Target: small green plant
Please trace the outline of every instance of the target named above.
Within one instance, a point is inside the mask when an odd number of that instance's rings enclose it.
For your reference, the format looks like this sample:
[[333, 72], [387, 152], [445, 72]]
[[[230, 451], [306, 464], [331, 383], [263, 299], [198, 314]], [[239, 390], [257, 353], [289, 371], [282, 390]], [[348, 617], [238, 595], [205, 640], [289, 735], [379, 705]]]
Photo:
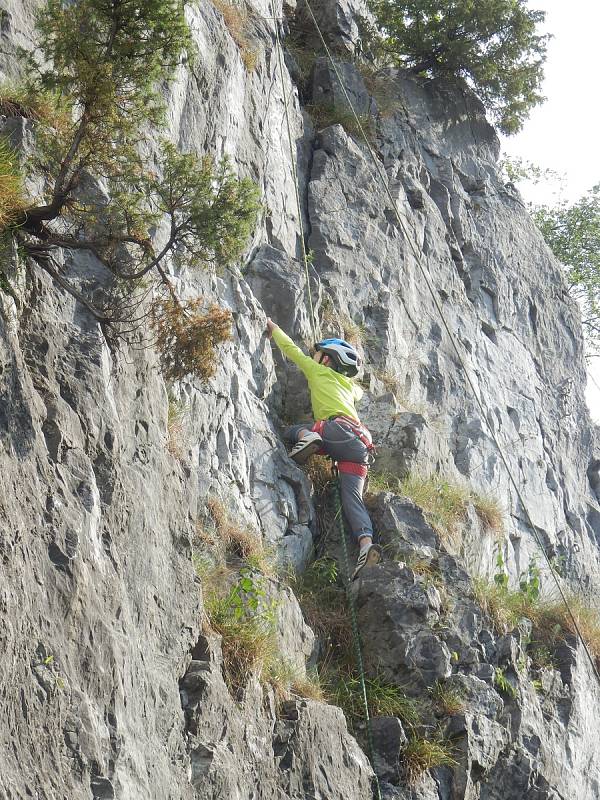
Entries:
[[352, 663], [351, 651], [352, 631], [348, 613], [345, 591], [339, 583], [338, 563], [328, 558], [320, 558], [313, 562], [302, 575], [291, 576], [292, 587], [301, 607], [307, 623], [321, 640], [326, 651], [325, 660], [336, 662]]
[[557, 668], [557, 664], [556, 659], [550, 647], [541, 643], [532, 641], [529, 646], [528, 650], [528, 654], [531, 660], [532, 668], [536, 670], [549, 669], [553, 669]]
[[276, 633], [278, 603], [268, 597], [266, 578], [249, 568], [242, 568], [236, 576], [235, 582], [231, 584], [231, 577], [234, 573], [226, 567], [203, 562], [196, 563], [204, 588], [204, 604], [209, 628], [220, 635], [223, 660], [223, 674], [226, 684], [234, 695], [243, 689], [252, 675], [256, 676], [263, 686], [271, 687], [278, 708], [283, 701], [297, 697], [322, 700], [324, 695], [317, 673], [306, 673], [281, 655]]
[[205, 609], [210, 627], [222, 637], [223, 668], [224, 678], [233, 694], [243, 688], [251, 674], [265, 677], [278, 656], [275, 633], [275, 608], [267, 599], [264, 578], [242, 569], [236, 582], [226, 592], [214, 580], [208, 582], [205, 595]]
[[456, 767], [457, 763], [453, 757], [451, 744], [440, 738], [426, 738], [416, 735], [412, 735], [402, 753], [404, 771], [409, 784], [415, 784], [424, 772], [435, 767], [442, 766]]
[[534, 557], [529, 562], [528, 568], [521, 576], [519, 586], [522, 593], [527, 600], [533, 604], [539, 600], [541, 588], [540, 577], [540, 570]]
[[513, 699], [517, 696], [517, 691], [507, 678], [503, 669], [499, 667], [497, 667], [494, 674], [494, 684], [500, 691], [502, 693]]

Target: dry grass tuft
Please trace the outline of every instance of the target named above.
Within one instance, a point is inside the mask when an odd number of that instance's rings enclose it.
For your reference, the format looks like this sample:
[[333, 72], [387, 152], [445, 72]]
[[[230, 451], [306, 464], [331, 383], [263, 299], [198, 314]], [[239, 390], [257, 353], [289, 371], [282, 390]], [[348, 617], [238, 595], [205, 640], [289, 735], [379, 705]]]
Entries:
[[274, 693], [276, 703], [279, 707], [283, 702], [300, 698], [321, 701], [325, 701], [325, 694], [317, 673], [302, 673], [295, 665], [279, 657], [270, 664], [266, 678]]
[[[551, 649], [561, 642], [577, 636], [577, 630], [569, 612], [562, 599], [546, 599], [534, 596], [529, 591], [513, 590], [487, 582], [482, 578], [473, 581], [475, 599], [490, 619], [496, 632], [503, 634], [515, 628], [521, 618], [529, 619], [533, 625], [532, 641], [539, 647]], [[600, 614], [598, 609], [593, 607], [581, 597], [573, 594], [566, 597], [578, 627], [592, 655], [600, 667]]]
[[359, 72], [361, 73], [365, 86], [376, 102], [379, 115], [383, 118], [389, 118], [402, 106], [392, 90], [392, 80], [389, 76], [381, 74], [375, 66], [363, 62], [358, 65]]
[[212, 0], [214, 7], [220, 12], [223, 17], [224, 22], [232, 38], [236, 44], [247, 72], [251, 72], [256, 68], [258, 61], [258, 50], [246, 33], [249, 22], [249, 17], [248, 13], [245, 9], [230, 3], [225, 0]]
[[314, 492], [317, 498], [320, 498], [332, 479], [331, 462], [326, 456], [314, 456], [301, 467], [312, 483]]
[[181, 460], [184, 458], [185, 450], [187, 443], [186, 439], [184, 419], [186, 407], [173, 398], [169, 398], [167, 422], [167, 450], [176, 459]]
[[477, 493], [472, 493], [471, 497], [471, 501], [478, 516], [486, 529], [497, 537], [502, 538], [504, 532], [505, 514], [497, 498], [489, 494], [482, 495]]
[[370, 338], [364, 325], [355, 322], [346, 314], [335, 309], [333, 302], [330, 298], [326, 298], [327, 302], [324, 302], [321, 318], [323, 333], [326, 336], [339, 336], [347, 341], [357, 345], [364, 345]]
[[427, 477], [411, 474], [400, 483], [400, 493], [409, 498], [422, 509], [428, 522], [437, 532], [443, 540], [455, 542], [466, 517], [470, 496], [470, 490], [465, 486], [453, 483], [437, 475]]
[[[323, 103], [313, 103], [305, 106], [305, 109], [312, 119], [316, 129], [320, 130], [339, 123], [351, 137], [360, 142], [364, 141], [360, 128], [352, 111], [329, 104]], [[366, 137], [372, 145], [375, 139], [375, 129], [373, 117], [367, 114], [357, 115]]]
[[425, 771], [438, 766], [457, 766], [457, 762], [452, 756], [452, 749], [448, 742], [438, 739], [428, 739], [412, 735], [402, 754], [405, 772], [408, 783], [414, 785]]
[[431, 690], [432, 699], [437, 710], [443, 714], [450, 716], [462, 713], [466, 706], [465, 699], [458, 690], [450, 686], [444, 684], [442, 681], [438, 680]]
[[241, 525], [232, 518], [221, 500], [215, 497], [210, 497], [205, 504], [212, 523], [208, 526], [198, 521], [196, 532], [198, 540], [208, 545], [213, 551], [219, 561], [226, 561], [231, 558], [240, 559], [249, 566], [265, 575], [272, 575], [275, 571], [275, 564], [273, 554], [270, 549], [266, 548], [259, 533], [247, 525]]

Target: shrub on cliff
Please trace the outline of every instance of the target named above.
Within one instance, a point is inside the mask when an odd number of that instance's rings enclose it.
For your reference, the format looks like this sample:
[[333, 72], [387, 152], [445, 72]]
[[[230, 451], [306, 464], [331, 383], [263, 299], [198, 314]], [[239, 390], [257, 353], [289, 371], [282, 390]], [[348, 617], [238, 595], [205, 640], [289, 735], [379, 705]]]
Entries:
[[[41, 193], [8, 221], [25, 252], [102, 322], [117, 328], [121, 322], [140, 324], [140, 301], [161, 284], [185, 320], [189, 308], [178, 299], [164, 269], [166, 259], [176, 260], [179, 266], [227, 265], [241, 255], [259, 209], [257, 190], [249, 180], [237, 180], [226, 160], [219, 163], [178, 152], [173, 144], [159, 139], [154, 153], [148, 154], [148, 136], [164, 124], [164, 107], [158, 87], [169, 78], [191, 44], [181, 0], [79, 0], [75, 4], [60, 0], [52, 0], [37, 13], [37, 47], [24, 57], [30, 79], [26, 88], [0, 92], [3, 113], [30, 118], [35, 135], [35, 151], [27, 168], [44, 178]], [[115, 296], [100, 303], [61, 273], [52, 253], [58, 248], [90, 252], [115, 277]], [[174, 337], [187, 326], [169, 328]], [[186, 364], [192, 369], [198, 360], [191, 358]], [[204, 364], [202, 377], [211, 374]], [[189, 353], [189, 341], [181, 348]]]
[[578, 301], [582, 310], [582, 319], [589, 355], [600, 355], [600, 183], [574, 204], [561, 203], [554, 207], [542, 206], [533, 210], [534, 219], [551, 250], [564, 267], [570, 292]]
[[415, 73], [465, 80], [478, 94], [504, 133], [514, 133], [520, 129], [531, 108], [544, 100], [540, 94], [548, 35], [538, 34], [537, 27], [545, 18], [544, 12], [527, 9], [525, 0], [454, 0], [450, 3], [437, 0], [372, 0], [370, 5], [375, 14], [380, 32], [383, 36], [382, 51], [401, 66]]

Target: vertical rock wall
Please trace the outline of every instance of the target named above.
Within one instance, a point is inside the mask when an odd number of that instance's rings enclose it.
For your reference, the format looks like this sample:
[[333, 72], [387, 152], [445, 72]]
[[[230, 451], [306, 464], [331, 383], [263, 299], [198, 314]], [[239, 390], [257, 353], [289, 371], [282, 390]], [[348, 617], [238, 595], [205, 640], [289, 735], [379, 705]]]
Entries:
[[[506, 512], [507, 562], [514, 580], [529, 564], [535, 545], [418, 269], [415, 251], [429, 274], [450, 325], [465, 349], [469, 373], [483, 396], [489, 420], [503, 442], [549, 554], [563, 559], [569, 577], [592, 590], [598, 580], [598, 453], [583, 401], [584, 369], [578, 315], [558, 270], [515, 191], [498, 180], [497, 141], [476, 98], [391, 73], [384, 80], [386, 99], [368, 91], [358, 67], [348, 62], [341, 69], [358, 107], [376, 117], [375, 146], [407, 229], [400, 230], [364, 146], [337, 124], [318, 131], [301, 107], [287, 65], [279, 79], [271, 5], [252, 4], [248, 25], [258, 64], [249, 74], [219, 12], [207, 0], [188, 12], [198, 51], [193, 64], [181, 67], [167, 95], [171, 134], [183, 150], [229, 156], [240, 174], [252, 177], [263, 190], [264, 212], [241, 271], [172, 276], [183, 294], [202, 291], [233, 310], [234, 340], [223, 348], [216, 377], [208, 386], [189, 381], [173, 389], [186, 410], [180, 458], [167, 448], [167, 393], [152, 353], [134, 348], [111, 353], [95, 321], [44, 277], [25, 269], [17, 277], [20, 308], [5, 294], [0, 299], [0, 477], [0, 644], [0, 798], [81, 798], [357, 798], [371, 797], [370, 768], [337, 709], [312, 701], [291, 703], [277, 710], [272, 697], [252, 681], [241, 699], [232, 697], [221, 677], [219, 645], [201, 630], [201, 587], [192, 567], [190, 541], [207, 496], [218, 495], [237, 518], [252, 525], [290, 562], [302, 566], [310, 556], [315, 525], [308, 481], [285, 454], [275, 413], [294, 416], [307, 404], [296, 375], [279, 362], [278, 375], [263, 330], [266, 311], [299, 340], [310, 335], [283, 98], [288, 96], [308, 242], [314, 254], [312, 289], [318, 308], [332, 308], [362, 327], [368, 391], [362, 413], [380, 441], [380, 469], [444, 471], [500, 498]], [[597, 797], [595, 685], [580, 655], [570, 649], [560, 670], [548, 670], [541, 698], [518, 672], [520, 636], [498, 641], [473, 603], [458, 604], [443, 636], [432, 628], [442, 609], [438, 600], [407, 567], [389, 563], [356, 587], [370, 668], [404, 684], [418, 662], [426, 677], [415, 681], [413, 691], [422, 695], [437, 677], [463, 682], [471, 706], [460, 719], [443, 722], [459, 747], [458, 766], [427, 777], [419, 789], [405, 789], [397, 764], [378, 766], [390, 797], [458, 798]], [[441, 565], [450, 596], [468, 592], [468, 577], [436, 536], [390, 496], [378, 512], [382, 533]], [[30, 46], [33, 4], [10, 2], [2, 19], [2, 71], [13, 78], [15, 45]], [[280, 604], [280, 635], [290, 657], [308, 656], [311, 639], [292, 595], [274, 583]], [[319, 9], [329, 40], [351, 53], [357, 34], [355, 7], [323, 3]], [[462, 558], [488, 574], [494, 570], [493, 542], [474, 524], [464, 540]], [[343, 103], [332, 70], [320, 59], [305, 90], [311, 101]], [[65, 268], [74, 280], [103, 280], [93, 261], [65, 254]], [[520, 693], [512, 702], [493, 689], [494, 668], [505, 668]], [[394, 648], [390, 651], [377, 610], [388, 609]]]

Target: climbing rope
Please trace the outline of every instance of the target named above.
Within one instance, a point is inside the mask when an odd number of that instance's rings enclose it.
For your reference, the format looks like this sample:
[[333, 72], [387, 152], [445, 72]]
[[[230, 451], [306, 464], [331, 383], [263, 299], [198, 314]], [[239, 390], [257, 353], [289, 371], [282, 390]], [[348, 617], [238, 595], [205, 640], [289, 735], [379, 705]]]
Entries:
[[275, 12], [273, 0], [271, 0], [271, 9], [275, 23], [275, 31], [278, 65], [282, 89], [287, 132], [293, 178], [299, 225], [302, 256], [305, 271], [306, 287], [313, 338], [314, 343], [318, 341], [316, 318], [310, 286], [310, 279], [308, 255], [306, 249], [299, 189], [299, 184], [290, 121], [287, 95], [285, 88], [283, 65], [282, 47], [279, 32], [279, 22], [275, 17]]
[[468, 367], [457, 339], [450, 327], [430, 279], [421, 261], [421, 254], [417, 249], [402, 218], [395, 200], [390, 190], [387, 175], [373, 150], [337, 67], [313, 11], [309, 0], [304, 0], [330, 63], [369, 152], [385, 191], [391, 203], [400, 228], [409, 246], [458, 359], [465, 373], [466, 379], [481, 413], [483, 420], [498, 451], [512, 485], [520, 502], [538, 547], [541, 551], [586, 654], [592, 669], [600, 686], [600, 675], [594, 659], [581, 632], [579, 625], [571, 608], [566, 595], [560, 583], [556, 568], [549, 557], [539, 535], [521, 491], [514, 477], [503, 448], [489, 420], [486, 407], [469, 373]]
[[346, 532], [342, 512], [341, 493], [339, 477], [335, 465], [333, 469], [335, 480], [335, 516], [334, 521], [338, 522], [343, 551], [345, 574], [345, 589], [348, 606], [350, 610], [350, 615], [354, 652], [360, 680], [361, 696], [363, 707], [369, 758], [373, 769], [376, 800], [381, 800], [381, 792], [378, 779], [375, 770], [374, 755], [375, 751], [374, 746], [371, 721], [366, 686], [364, 664], [362, 656], [362, 649], [355, 602], [352, 592], [351, 570], [346, 537]]

